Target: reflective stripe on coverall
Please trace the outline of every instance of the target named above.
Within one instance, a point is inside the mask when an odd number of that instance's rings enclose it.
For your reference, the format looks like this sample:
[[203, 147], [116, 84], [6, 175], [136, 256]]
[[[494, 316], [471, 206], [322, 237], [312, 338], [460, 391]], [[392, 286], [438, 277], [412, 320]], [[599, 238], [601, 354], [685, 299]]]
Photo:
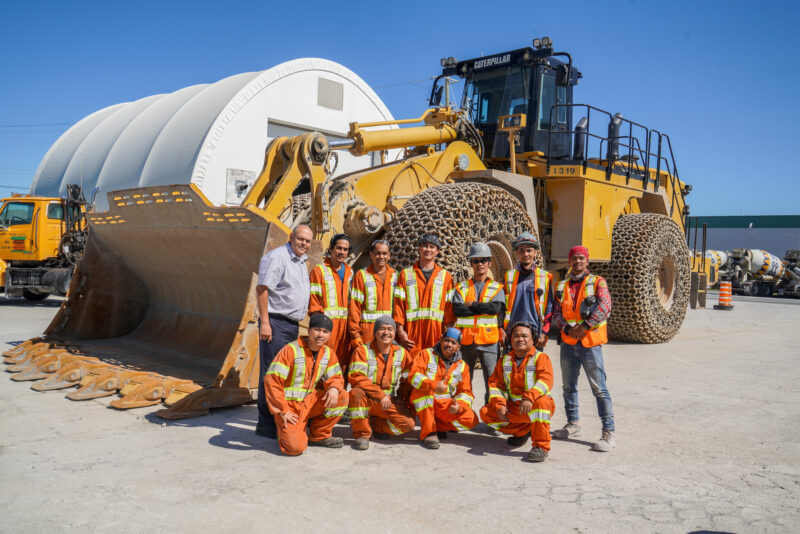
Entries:
[[411, 351], [412, 356], [426, 348], [434, 346], [439, 340], [445, 329], [445, 325], [453, 322], [454, 317], [450, 300], [453, 287], [451, 275], [439, 265], [435, 266], [430, 278], [426, 283], [417, 261], [413, 266], [403, 270], [400, 275], [395, 289], [394, 310], [393, 317], [398, 325], [403, 325], [409, 339], [416, 344]]
[[371, 265], [365, 269], [359, 270], [353, 278], [350, 294], [348, 321], [348, 332], [350, 337], [351, 349], [355, 350], [362, 344], [370, 344], [374, 338], [373, 330], [375, 320], [383, 315], [392, 315], [394, 293], [399, 273], [388, 267], [385, 275], [387, 284], [377, 277]]
[[315, 266], [309, 276], [310, 284], [309, 315], [322, 312], [332, 320], [333, 326], [327, 345], [333, 349], [342, 367], [346, 367], [350, 357], [350, 348], [347, 339], [347, 325], [348, 305], [352, 272], [352, 268], [345, 264], [344, 280], [340, 280], [338, 274], [332, 269], [330, 259], [326, 258], [323, 263]]

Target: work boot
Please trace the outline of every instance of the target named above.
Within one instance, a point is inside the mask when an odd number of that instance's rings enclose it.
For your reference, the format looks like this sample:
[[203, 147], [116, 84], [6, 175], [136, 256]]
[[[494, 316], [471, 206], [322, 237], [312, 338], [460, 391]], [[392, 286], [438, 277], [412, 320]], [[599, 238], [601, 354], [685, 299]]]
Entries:
[[529, 452], [525, 458], [526, 461], [532, 462], [536, 462], [536, 463], [545, 461], [548, 456], [548, 452], [543, 449], [539, 447], [533, 447]]
[[449, 437], [448, 436], [446, 431], [437, 431], [436, 433], [437, 437], [441, 440], [445, 440]]
[[384, 440], [382, 441], [388, 440], [391, 438], [390, 434], [386, 433], [378, 432], [373, 432], [373, 433], [372, 437], [377, 440]]
[[277, 434], [276, 430], [267, 427], [262, 425], [256, 425], [255, 434], [257, 435], [271, 439], [277, 439]]
[[422, 444], [424, 448], [431, 449], [437, 449], [441, 446], [438, 437], [434, 434], [430, 434], [423, 439]]
[[334, 437], [333, 436], [317, 441], [313, 441], [309, 440], [309, 446], [317, 446], [329, 448], [341, 448], [343, 445], [343, 439], [340, 437]]
[[522, 436], [511, 436], [507, 438], [507, 444], [512, 447], [519, 447], [525, 444], [530, 436], [530, 431]]
[[582, 433], [580, 427], [577, 423], [568, 422], [563, 428], [556, 430], [552, 432], [552, 437], [556, 439], [570, 439], [582, 436]]
[[356, 438], [353, 448], [357, 450], [367, 450], [369, 447], [369, 438], [367, 437], [358, 437], [360, 438]]
[[602, 435], [600, 440], [592, 445], [592, 450], [600, 452], [608, 452], [617, 445], [616, 444], [613, 431], [603, 430]]

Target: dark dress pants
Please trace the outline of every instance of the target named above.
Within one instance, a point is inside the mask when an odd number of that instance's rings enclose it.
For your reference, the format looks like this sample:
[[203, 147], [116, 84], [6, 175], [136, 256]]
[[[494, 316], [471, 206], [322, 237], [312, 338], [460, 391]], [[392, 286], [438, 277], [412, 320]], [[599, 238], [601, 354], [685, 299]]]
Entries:
[[299, 331], [298, 323], [281, 316], [270, 314], [269, 319], [272, 330], [272, 339], [269, 343], [261, 339], [259, 344], [260, 376], [257, 406], [258, 404], [258, 425], [265, 432], [272, 434], [277, 432], [275, 421], [267, 406], [263, 379], [271, 362], [282, 348], [288, 344], [298, 339]]

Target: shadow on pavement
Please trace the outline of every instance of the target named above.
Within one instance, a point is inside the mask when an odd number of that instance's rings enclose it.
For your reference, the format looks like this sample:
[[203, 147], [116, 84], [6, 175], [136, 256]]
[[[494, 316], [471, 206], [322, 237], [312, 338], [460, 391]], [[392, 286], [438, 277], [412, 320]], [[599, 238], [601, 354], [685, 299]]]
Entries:
[[57, 299], [51, 298], [39, 301], [29, 301], [25, 299], [9, 299], [4, 297], [0, 297], [0, 307], [4, 306], [22, 308], [59, 308], [63, 301], [62, 297]]

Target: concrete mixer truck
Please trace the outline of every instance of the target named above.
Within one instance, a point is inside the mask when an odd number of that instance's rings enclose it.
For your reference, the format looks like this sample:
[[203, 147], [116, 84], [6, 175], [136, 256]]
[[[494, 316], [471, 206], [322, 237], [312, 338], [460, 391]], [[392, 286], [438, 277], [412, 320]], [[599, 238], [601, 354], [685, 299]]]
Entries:
[[736, 248], [729, 253], [730, 268], [726, 277], [732, 281], [732, 289], [735, 294], [758, 296], [770, 296], [775, 292], [784, 275], [784, 263], [780, 258], [764, 250]]

